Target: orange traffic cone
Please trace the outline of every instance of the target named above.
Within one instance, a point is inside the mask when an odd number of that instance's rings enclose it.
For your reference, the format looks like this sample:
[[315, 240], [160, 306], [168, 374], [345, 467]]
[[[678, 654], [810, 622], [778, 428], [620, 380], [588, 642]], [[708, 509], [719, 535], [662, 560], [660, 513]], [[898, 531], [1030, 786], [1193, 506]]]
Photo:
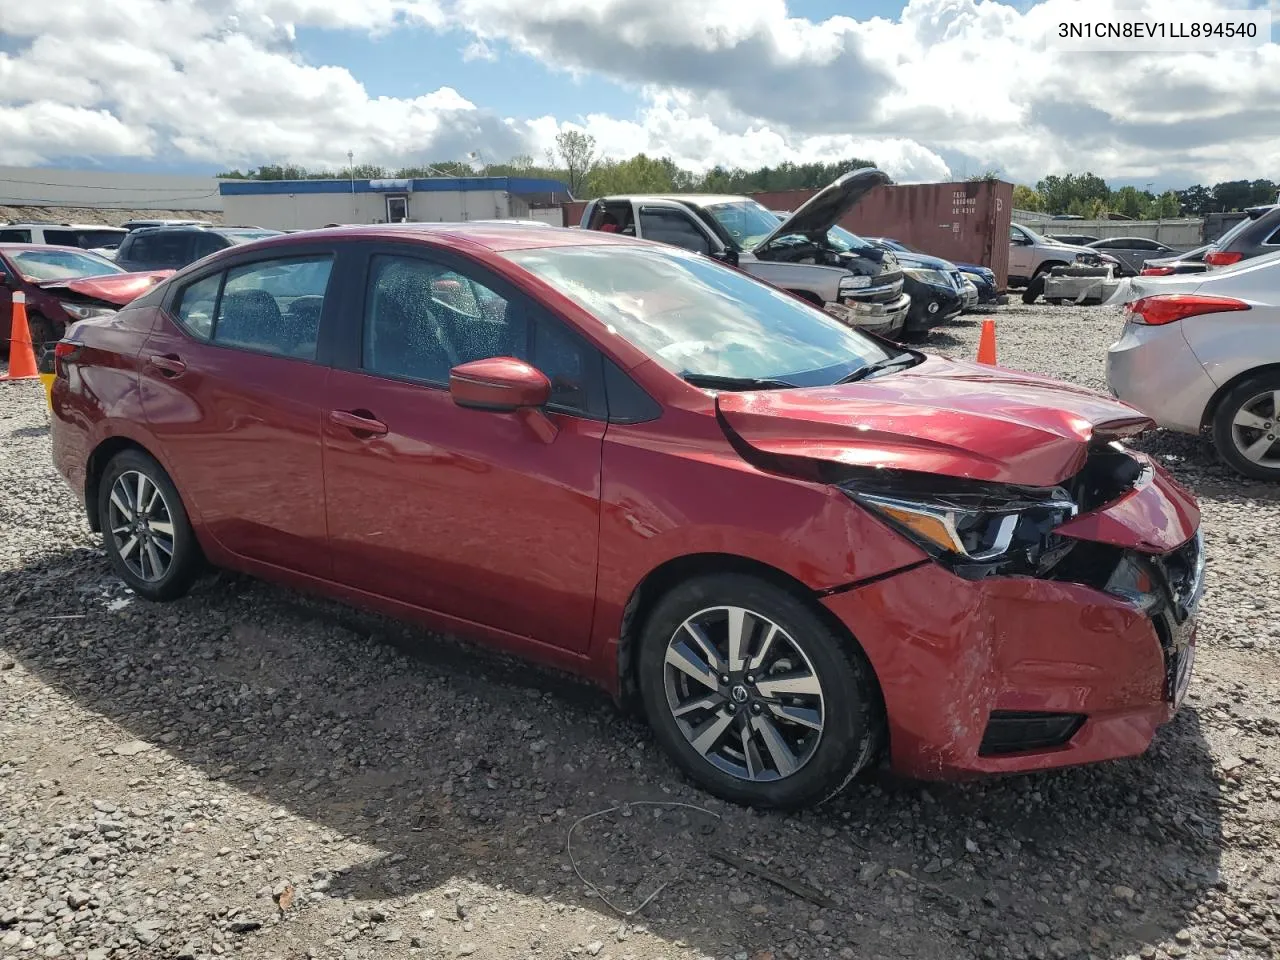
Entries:
[[989, 365], [996, 365], [995, 321], [989, 318], [983, 320], [976, 362]]
[[12, 313], [9, 366], [8, 371], [0, 380], [35, 379], [39, 377], [26, 312], [26, 294], [20, 291], [15, 291], [12, 296]]

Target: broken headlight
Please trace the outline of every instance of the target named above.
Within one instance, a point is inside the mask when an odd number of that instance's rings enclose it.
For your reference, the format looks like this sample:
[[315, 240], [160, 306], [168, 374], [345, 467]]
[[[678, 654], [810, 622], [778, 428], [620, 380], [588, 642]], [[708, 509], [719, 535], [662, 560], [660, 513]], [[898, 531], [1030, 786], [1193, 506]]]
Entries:
[[845, 493], [962, 576], [976, 579], [993, 574], [1041, 574], [1049, 569], [1071, 549], [1072, 542], [1052, 532], [1079, 511], [1077, 505], [1064, 488], [1019, 488], [993, 484], [940, 480], [931, 486], [875, 484], [850, 479], [839, 485]]

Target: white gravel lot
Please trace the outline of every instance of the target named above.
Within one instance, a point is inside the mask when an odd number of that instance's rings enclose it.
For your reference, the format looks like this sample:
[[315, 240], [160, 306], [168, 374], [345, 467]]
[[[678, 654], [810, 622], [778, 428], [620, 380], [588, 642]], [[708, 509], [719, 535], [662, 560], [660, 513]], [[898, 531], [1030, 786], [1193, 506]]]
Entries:
[[[789, 817], [724, 807], [682, 782], [640, 723], [619, 717], [603, 697], [575, 683], [370, 616], [237, 576], [209, 576], [182, 602], [153, 606], [125, 594], [51, 463], [42, 392], [36, 382], [0, 386], [0, 957], [459, 958], [781, 958], [1274, 957], [1280, 944], [1280, 489], [1231, 476], [1199, 441], [1157, 434], [1144, 441], [1201, 497], [1210, 562], [1197, 668], [1188, 705], [1144, 757], [1078, 770], [963, 785], [910, 785], [879, 774], [823, 809]], [[1103, 388], [1103, 356], [1120, 323], [1111, 309], [1015, 305], [997, 310], [1000, 363]], [[582, 815], [640, 799], [703, 804], [721, 817], [636, 806], [579, 827], [573, 842], [584, 871], [619, 906], [636, 906], [662, 882], [669, 883], [642, 913], [624, 922], [576, 877], [564, 852], [567, 830]], [[936, 332], [935, 350], [973, 357], [978, 323], [968, 320]], [[804, 885], [808, 900], [760, 874]]]

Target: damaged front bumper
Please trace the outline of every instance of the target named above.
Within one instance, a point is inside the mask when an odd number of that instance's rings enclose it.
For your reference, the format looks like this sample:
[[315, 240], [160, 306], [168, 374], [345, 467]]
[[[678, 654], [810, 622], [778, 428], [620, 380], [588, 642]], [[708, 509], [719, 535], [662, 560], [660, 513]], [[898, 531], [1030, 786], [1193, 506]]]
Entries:
[[1058, 529], [1078, 542], [1069, 557], [1044, 576], [993, 576], [971, 581], [934, 562], [925, 563], [892, 577], [823, 599], [828, 608], [846, 624], [865, 650], [879, 679], [889, 722], [890, 765], [901, 775], [925, 779], [946, 779], [1043, 769], [1138, 755], [1147, 749], [1157, 728], [1172, 717], [1185, 697], [1195, 650], [1196, 615], [1203, 589], [1204, 553], [1197, 512], [1187, 507], [1190, 497], [1154, 464], [1138, 485], [1114, 502], [1070, 521]]
[[840, 302], [830, 302], [825, 305], [826, 311], [848, 326], [863, 329], [889, 339], [896, 339], [905, 329], [911, 304], [911, 297], [904, 293], [894, 299], [884, 302], [865, 301], [849, 297]]

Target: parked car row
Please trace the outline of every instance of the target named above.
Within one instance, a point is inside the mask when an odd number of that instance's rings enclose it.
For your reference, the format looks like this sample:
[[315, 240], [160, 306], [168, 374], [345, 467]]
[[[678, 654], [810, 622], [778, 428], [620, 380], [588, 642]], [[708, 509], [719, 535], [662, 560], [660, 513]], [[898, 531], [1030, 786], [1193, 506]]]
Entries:
[[1148, 414], [1163, 428], [1194, 435], [1208, 431], [1221, 458], [1237, 472], [1254, 479], [1280, 481], [1280, 332], [1280, 254], [1279, 250], [1197, 274], [1144, 276], [1132, 281], [1124, 295], [1126, 317], [1122, 335], [1107, 354], [1107, 379], [1114, 395]]
[[[608, 198], [592, 209], [588, 230], [493, 224], [396, 224], [309, 231], [233, 245], [181, 269], [112, 316], [77, 322], [57, 346], [52, 398], [52, 455], [122, 579], [143, 599], [169, 601], [188, 591], [203, 562], [254, 574], [467, 635], [588, 677], [643, 713], [674, 762], [707, 790], [730, 801], [791, 808], [828, 798], [878, 761], [905, 776], [933, 779], [1031, 771], [1140, 754], [1185, 700], [1205, 565], [1197, 503], [1155, 460], [1124, 445], [1152, 421], [1119, 400], [1045, 378], [929, 356], [867, 334], [845, 322], [908, 309], [899, 255], [832, 235], [832, 209], [848, 201], [848, 181], [784, 221], [731, 198]], [[703, 237], [705, 250], [598, 232], [606, 215], [640, 237]], [[831, 292], [813, 303], [748, 275], [755, 270]], [[856, 293], [880, 287], [888, 300], [859, 300]]]
[[989, 291], [990, 303], [997, 297], [995, 275], [985, 267], [971, 267], [964, 273], [954, 264], [914, 251], [888, 238], [870, 240], [851, 233], [837, 224], [872, 188], [890, 181], [879, 170], [867, 169], [846, 173], [794, 211], [772, 211], [749, 197], [718, 195], [624, 195], [603, 197], [587, 203], [578, 227], [664, 242], [720, 260], [817, 305], [846, 323], [899, 342], [923, 340], [934, 326], [983, 301], [982, 290]]

